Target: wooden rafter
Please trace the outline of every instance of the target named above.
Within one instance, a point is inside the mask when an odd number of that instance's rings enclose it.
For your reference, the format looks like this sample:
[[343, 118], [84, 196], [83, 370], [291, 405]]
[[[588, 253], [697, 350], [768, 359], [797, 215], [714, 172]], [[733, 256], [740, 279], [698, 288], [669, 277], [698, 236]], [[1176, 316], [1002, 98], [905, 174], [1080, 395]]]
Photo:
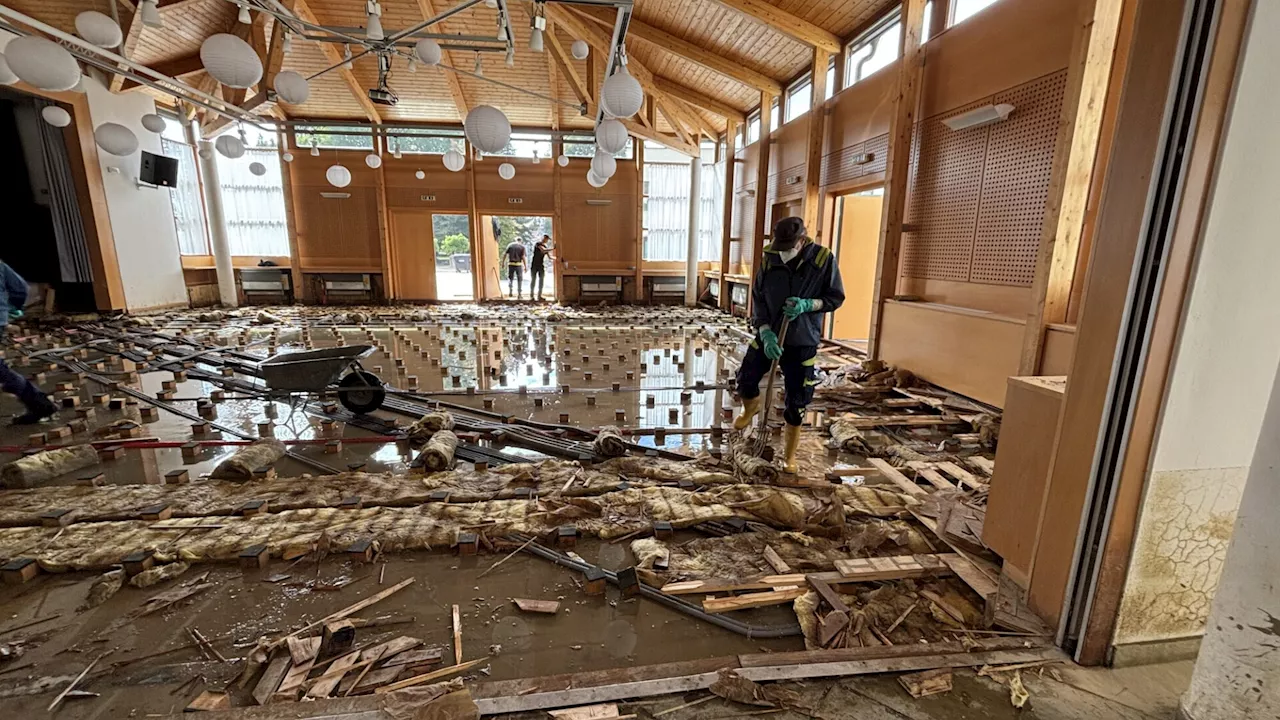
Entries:
[[[369, 120], [375, 124], [382, 124], [382, 119], [375, 104], [369, 99], [366, 91], [359, 83], [352, 70], [346, 67], [340, 67], [335, 70], [347, 86], [352, 96], [362, 108]], [[309, 6], [306, 0], [296, 0], [295, 14], [306, 22], [318, 25], [322, 24], [317, 18]], [[330, 65], [337, 65], [344, 62], [342, 55], [333, 43], [319, 42], [320, 47]]]
[[654, 101], [658, 110], [664, 115], [678, 136], [683, 142], [694, 145], [690, 131], [686, 129], [684, 120], [682, 116], [674, 107], [674, 105], [666, 102], [662, 99], [655, 97]]
[[[204, 70], [203, 63], [197, 53], [156, 63], [148, 66], [152, 71], [180, 80], [188, 78]], [[125, 78], [120, 91], [128, 91], [146, 87], [138, 82]]]
[[[128, 3], [124, 5], [128, 12], [127, 18], [122, 18], [122, 27], [123, 41], [118, 52], [125, 58], [132, 59], [140, 39], [144, 25], [141, 18], [141, 14], [133, 4]], [[177, 11], [181, 11], [183, 7], [201, 0], [159, 0], [157, 6], [163, 14], [169, 14]], [[121, 92], [125, 87], [126, 77], [117, 74], [112, 77], [109, 87], [112, 92]]]
[[[244, 111], [270, 115], [287, 120], [287, 115], [270, 97], [268, 89], [274, 87], [274, 80], [282, 70], [284, 58], [284, 30], [278, 24], [273, 30], [266, 56], [263, 79], [256, 94], [239, 106]], [[211, 120], [201, 131], [207, 136], [215, 135], [232, 122], [228, 117], [220, 116]], [[295, 0], [283, 0], [284, 4], [292, 10]]]
[[[559, 82], [556, 68], [557, 62], [551, 58], [545, 50], [545, 41], [544, 43], [544, 53], [548, 76], [548, 95], [553, 100], [550, 104], [550, 123], [552, 131], [558, 131], [560, 127], [561, 106], [559, 102]], [[550, 27], [545, 35], [551, 34]]]
[[662, 77], [654, 76], [653, 80], [655, 87], [667, 95], [732, 121], [737, 124], [745, 124], [746, 116], [744, 112], [727, 104], [709, 97], [704, 93], [693, 90], [685, 86]]
[[[657, 45], [664, 52], [680, 57], [754, 89], [767, 91], [774, 94], [781, 94], [782, 85], [775, 79], [746, 67], [740, 62], [715, 51], [708, 50], [653, 26], [633, 19], [628, 23], [628, 35]], [[616, 13], [605, 9], [585, 6], [570, 6], [573, 11], [610, 29], [614, 24]]]
[[[805, 187], [802, 213], [804, 222], [813, 237], [818, 237], [823, 197], [820, 186], [822, 164], [826, 134], [827, 115], [824, 101], [825, 97], [827, 80], [825, 72], [813, 72], [811, 81], [812, 87], [806, 155]], [[830, 55], [819, 47], [813, 50], [813, 68], [826, 68]], [[828, 245], [832, 242], [832, 238], [826, 238]]]
[[[459, 118], [464, 120], [469, 110], [469, 106], [462, 87], [461, 82], [457, 74], [448, 70], [441, 70], [445, 77], [451, 95], [454, 101]], [[432, 18], [438, 14], [433, 0], [416, 0], [424, 20]], [[452, 51], [445, 50], [442, 55], [450, 67], [457, 67]], [[447, 25], [441, 21], [433, 31], [438, 32], [447, 32]]]
[[823, 49], [830, 53], [840, 52], [841, 40], [836, 35], [818, 26], [762, 0], [715, 0], [715, 2], [748, 16], [790, 37], [812, 47]]
[[669, 104], [677, 106], [680, 110], [694, 125], [694, 129], [704, 136], [715, 137], [719, 135], [720, 129], [713, 126], [696, 108], [685, 102], [667, 95], [664, 100]]
[[560, 71], [569, 83], [572, 90], [579, 103], [587, 105], [591, 115], [592, 103], [588, 87], [583, 78], [579, 75], [568, 54], [554, 32], [550, 31], [544, 34], [545, 43], [553, 59], [555, 64], [559, 66]]

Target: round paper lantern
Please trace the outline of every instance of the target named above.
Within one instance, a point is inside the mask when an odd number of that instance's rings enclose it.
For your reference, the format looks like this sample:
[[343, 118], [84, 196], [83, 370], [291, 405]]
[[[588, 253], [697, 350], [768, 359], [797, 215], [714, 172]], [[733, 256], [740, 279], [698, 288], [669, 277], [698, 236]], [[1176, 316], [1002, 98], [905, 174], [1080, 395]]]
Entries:
[[639, 112], [643, 104], [644, 96], [643, 91], [638, 81], [623, 67], [607, 79], [603, 84], [601, 90], [601, 101], [607, 113], [617, 118], [629, 118]]
[[250, 164], [249, 169], [252, 174], [260, 177], [265, 175], [268, 169], [260, 162], [254, 162]]
[[9, 66], [7, 61], [2, 53], [0, 53], [0, 85], [12, 85], [18, 82], [19, 78], [12, 71]]
[[326, 178], [333, 187], [343, 188], [350, 184], [352, 177], [350, 171], [342, 165], [333, 165], [326, 170]]
[[309, 97], [310, 91], [309, 82], [299, 73], [292, 71], [284, 71], [277, 74], [274, 80], [273, 85], [279, 99], [285, 103], [295, 105], [306, 103]]
[[563, 154], [558, 157], [557, 161], [560, 167], [567, 167], [569, 164], [569, 157]]
[[593, 170], [589, 170], [587, 174], [587, 182], [594, 188], [602, 188], [607, 183], [607, 179], [598, 178]]
[[443, 155], [443, 163], [446, 168], [453, 172], [460, 172], [465, 166], [465, 156], [460, 152], [452, 148]]
[[382, 164], [382, 159], [377, 153], [371, 153], [365, 156], [365, 162], [368, 167], [375, 169], [379, 168]]
[[213, 160], [215, 155], [212, 149], [208, 146], [202, 145], [198, 151], [198, 155], [203, 159], [207, 161]]
[[123, 40], [121, 28], [108, 16], [98, 11], [87, 11], [79, 13], [75, 19], [75, 25], [77, 33], [88, 42], [101, 48], [113, 48], [119, 46]]
[[419, 60], [425, 64], [434, 66], [440, 63], [442, 56], [442, 48], [436, 40], [429, 38], [423, 38], [417, 42], [415, 49], [415, 53]]
[[515, 167], [510, 163], [502, 163], [498, 169], [499, 176], [505, 180], [510, 180], [514, 178], [516, 173]]
[[52, 126], [61, 128], [69, 126], [73, 118], [66, 110], [58, 106], [51, 105], [45, 107], [41, 112], [43, 119]]
[[146, 130], [158, 134], [164, 132], [166, 125], [166, 121], [159, 115], [153, 113], [149, 113], [141, 116], [141, 123]]
[[497, 154], [505, 148], [510, 138], [511, 126], [507, 118], [500, 110], [488, 105], [480, 105], [470, 111], [465, 120], [464, 126], [466, 137], [478, 148], [483, 152], [491, 154]]
[[571, 53], [574, 58], [579, 60], [583, 60], [587, 58], [590, 52], [590, 48], [587, 42], [583, 40], [575, 40], [571, 46]]
[[425, 179], [426, 175], [423, 170], [419, 170], [415, 172], [415, 177], [419, 180]]
[[244, 144], [239, 138], [233, 135], [227, 134], [219, 137], [215, 140], [215, 148], [220, 154], [229, 159], [237, 159], [243, 156], [246, 151]]
[[610, 179], [616, 172], [617, 166], [616, 160], [613, 156], [603, 152], [597, 151], [591, 162], [591, 169], [597, 177], [606, 180]]
[[56, 43], [39, 36], [22, 36], [10, 41], [4, 51], [10, 70], [21, 80], [40, 89], [48, 91], [70, 91], [80, 82], [81, 74], [77, 61], [68, 51]]
[[624, 150], [629, 139], [627, 128], [617, 119], [607, 119], [600, 123], [596, 130], [596, 143], [598, 148], [609, 154], [614, 154]]
[[119, 124], [107, 122], [97, 127], [94, 134], [96, 143], [103, 151], [116, 156], [123, 157], [131, 155], [138, 150], [139, 144], [138, 138], [129, 128]]
[[262, 78], [263, 66], [257, 54], [249, 44], [235, 35], [220, 33], [211, 36], [205, 40], [200, 49], [200, 57], [205, 69], [222, 84], [234, 88], [245, 89], [257, 83]]
[[292, 163], [294, 160], [294, 155], [290, 152], [286, 152], [282, 154], [282, 159], [287, 163]]

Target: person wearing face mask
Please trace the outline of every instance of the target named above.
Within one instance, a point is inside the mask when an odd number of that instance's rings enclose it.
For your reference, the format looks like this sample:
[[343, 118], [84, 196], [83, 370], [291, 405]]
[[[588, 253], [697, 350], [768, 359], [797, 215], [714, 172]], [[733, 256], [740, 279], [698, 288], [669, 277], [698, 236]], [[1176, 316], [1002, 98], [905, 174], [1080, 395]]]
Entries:
[[[751, 324], [756, 330], [756, 338], [751, 341], [736, 378], [737, 391], [743, 401], [744, 411], [734, 423], [736, 429], [745, 430], [762, 407], [760, 382], [771, 369], [773, 361], [777, 360], [784, 376], [785, 396], [785, 472], [797, 472], [796, 455], [804, 410], [812, 399], [817, 380], [815, 362], [822, 334], [823, 314], [835, 311], [844, 301], [845, 295], [838, 265], [830, 250], [809, 240], [803, 219], [788, 216], [775, 225], [772, 244], [764, 248], [762, 262], [753, 282]], [[784, 338], [778, 336], [785, 317], [790, 322]]]

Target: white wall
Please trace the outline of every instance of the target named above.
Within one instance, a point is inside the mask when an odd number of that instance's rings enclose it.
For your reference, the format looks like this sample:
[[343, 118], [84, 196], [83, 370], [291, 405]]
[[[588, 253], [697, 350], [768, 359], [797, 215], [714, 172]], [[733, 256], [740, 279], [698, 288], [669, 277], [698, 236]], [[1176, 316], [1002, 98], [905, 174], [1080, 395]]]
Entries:
[[1275, 233], [1280, 221], [1280, 142], [1276, 141], [1274, 119], [1280, 115], [1280, 94], [1269, 88], [1274, 68], [1280, 65], [1280, 47], [1268, 39], [1280, 32], [1280, 3], [1258, 3], [1230, 121], [1163, 411], [1116, 634], [1116, 644], [1201, 635], [1219, 579], [1280, 358], [1280, 307], [1275, 291], [1280, 271], [1280, 244]]
[[[135, 186], [140, 164], [140, 153], [122, 158], [99, 152], [100, 162], [111, 225], [128, 309], [132, 311], [186, 304], [188, 300], [178, 249], [169, 190]], [[129, 127], [138, 137], [141, 150], [161, 154], [160, 137], [142, 127], [140, 119], [144, 114], [156, 112], [154, 101], [144, 93], [113, 94], [95, 79], [86, 77], [84, 81], [87, 91], [91, 118], [95, 127], [107, 122], [113, 122]]]

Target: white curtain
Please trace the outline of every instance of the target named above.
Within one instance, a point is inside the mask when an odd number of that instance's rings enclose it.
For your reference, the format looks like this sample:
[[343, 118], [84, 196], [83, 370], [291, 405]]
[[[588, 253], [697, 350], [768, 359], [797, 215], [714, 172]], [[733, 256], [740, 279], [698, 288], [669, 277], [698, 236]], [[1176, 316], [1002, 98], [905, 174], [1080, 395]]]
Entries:
[[[276, 149], [249, 149], [243, 157], [232, 161], [216, 153], [228, 239], [232, 255], [264, 256], [290, 256], [280, 160]], [[252, 162], [261, 162], [266, 168], [266, 174], [260, 177], [251, 173], [249, 168]]]
[[703, 163], [701, 171], [701, 176], [698, 260], [720, 262], [721, 242], [723, 232], [723, 212], [725, 163]]
[[211, 254], [206, 233], [206, 226], [195, 154], [192, 147], [184, 143], [162, 137], [162, 154], [178, 160], [178, 173], [177, 186], [171, 189], [171, 201], [181, 255], [204, 255]]
[[646, 198], [644, 226], [647, 230], [642, 259], [650, 261], [683, 261], [687, 253], [690, 182], [690, 166], [686, 164], [666, 163], [644, 163]]

